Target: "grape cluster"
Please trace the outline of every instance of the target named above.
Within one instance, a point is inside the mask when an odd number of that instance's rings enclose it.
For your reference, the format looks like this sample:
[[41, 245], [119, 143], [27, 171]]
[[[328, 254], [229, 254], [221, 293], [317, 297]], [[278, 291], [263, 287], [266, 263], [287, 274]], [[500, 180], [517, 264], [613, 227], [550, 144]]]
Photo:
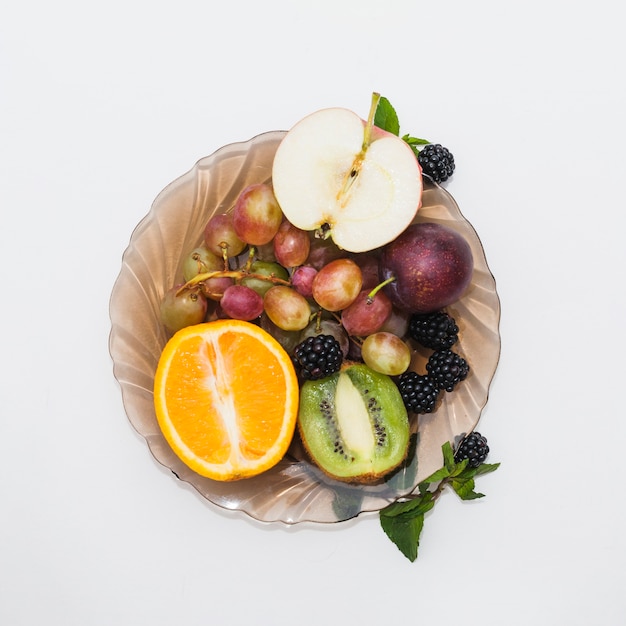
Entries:
[[[182, 263], [183, 280], [165, 293], [161, 303], [161, 320], [171, 334], [188, 325], [219, 318], [233, 318], [257, 323], [275, 337], [290, 354], [305, 338], [323, 334], [332, 336], [339, 344], [344, 357], [357, 355], [375, 369], [384, 370], [390, 365], [408, 367], [411, 350], [403, 338], [407, 331], [408, 316], [394, 309], [386, 295], [378, 289], [378, 260], [375, 253], [347, 253], [339, 248], [321, 232], [308, 232], [295, 227], [282, 213], [269, 183], [250, 185], [241, 193], [231, 211], [213, 215], [206, 224], [202, 243], [187, 254]], [[370, 340], [361, 355], [361, 344], [373, 335], [376, 341]]]
[[[282, 213], [269, 183], [249, 185], [241, 194], [230, 211], [213, 215], [206, 223], [201, 244], [189, 252], [182, 262], [183, 280], [165, 293], [161, 303], [161, 320], [171, 334], [188, 325], [220, 318], [233, 318], [258, 324], [272, 335], [296, 361], [295, 352], [308, 338], [325, 336], [334, 339], [343, 359], [362, 361], [376, 371], [396, 378], [409, 371], [413, 353], [412, 342], [424, 339], [427, 334], [448, 349], [456, 340], [458, 329], [452, 320], [442, 314], [432, 318], [422, 316], [418, 318], [396, 307], [382, 289], [379, 267], [380, 250], [360, 253], [349, 253], [340, 249], [322, 232], [304, 231], [291, 224]], [[413, 399], [410, 405], [417, 412], [432, 410], [438, 390], [429, 376], [425, 396], [420, 405]], [[415, 395], [415, 381], [411, 381], [410, 390]], [[327, 375], [331, 370], [320, 369]]]

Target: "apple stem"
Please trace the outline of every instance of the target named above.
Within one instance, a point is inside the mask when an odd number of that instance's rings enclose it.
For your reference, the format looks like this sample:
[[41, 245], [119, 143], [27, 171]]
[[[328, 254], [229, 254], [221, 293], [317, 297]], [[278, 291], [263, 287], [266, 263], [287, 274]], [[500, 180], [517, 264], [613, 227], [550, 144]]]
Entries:
[[392, 276], [376, 286], [369, 292], [366, 300], [367, 304], [372, 304], [375, 297], [378, 292], [385, 286], [395, 281], [397, 279], [393, 276]]
[[365, 126], [364, 135], [364, 139], [362, 147], [362, 155], [367, 150], [371, 142], [372, 129], [374, 125], [375, 114], [381, 97], [379, 93], [375, 92], [372, 95], [372, 99], [369, 113], [367, 122]]
[[349, 172], [346, 177], [337, 197], [346, 196], [352, 185], [356, 179], [360, 171], [366, 153], [371, 143], [372, 131], [374, 124], [375, 114], [381, 97], [379, 93], [375, 92], [372, 95], [372, 99], [368, 118], [364, 130], [364, 137], [361, 150], [357, 155]]
[[314, 237], [317, 239], [325, 240], [329, 238], [331, 234], [331, 226], [327, 223], [325, 223], [314, 231]]

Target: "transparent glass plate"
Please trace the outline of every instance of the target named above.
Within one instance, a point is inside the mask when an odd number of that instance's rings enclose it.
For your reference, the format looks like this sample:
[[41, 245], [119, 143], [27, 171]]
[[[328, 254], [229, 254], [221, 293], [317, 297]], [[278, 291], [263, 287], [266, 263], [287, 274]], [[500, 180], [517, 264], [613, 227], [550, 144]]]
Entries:
[[181, 263], [184, 255], [201, 242], [206, 222], [213, 213], [229, 211], [240, 192], [249, 184], [270, 180], [273, 157], [285, 131], [275, 131], [259, 135], [246, 142], [228, 145], [196, 163], [192, 169], [168, 185], [156, 198], [150, 211], [134, 230], [122, 259], [122, 266], [110, 299], [111, 332], [109, 346], [115, 376], [121, 387], [124, 407], [131, 424], [145, 439], [153, 456], [178, 478], [191, 484], [204, 498], [224, 509], [241, 511], [260, 521], [293, 524], [301, 522], [330, 523], [344, 521], [363, 513], [377, 511], [413, 490], [419, 482], [442, 465], [441, 447], [445, 441], [455, 442], [475, 428], [488, 398], [488, 392], [500, 355], [500, 306], [495, 283], [478, 236], [449, 193], [434, 183], [427, 182], [417, 221], [436, 221], [452, 227], [464, 235], [472, 248], [475, 264], [472, 284], [462, 299], [449, 309], [460, 327], [460, 338], [456, 348], [471, 365], [470, 375], [453, 392], [447, 393], [436, 412], [413, 418], [414, 450], [405, 466], [380, 484], [354, 486], [329, 479], [308, 461], [297, 436], [285, 458], [270, 471], [251, 479], [223, 483], [199, 476], [184, 465], [172, 451], [161, 434], [153, 407], [153, 379], [160, 354], [168, 338], [159, 320], [159, 305], [164, 292], [171, 286], [182, 281]]

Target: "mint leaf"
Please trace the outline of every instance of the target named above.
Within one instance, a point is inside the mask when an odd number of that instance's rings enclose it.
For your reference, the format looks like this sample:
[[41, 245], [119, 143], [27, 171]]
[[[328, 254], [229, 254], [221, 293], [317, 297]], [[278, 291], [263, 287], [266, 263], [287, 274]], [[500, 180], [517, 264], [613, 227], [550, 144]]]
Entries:
[[[454, 459], [454, 452], [449, 441], [442, 445], [443, 466], [417, 485], [411, 496], [407, 499], [390, 504], [379, 512], [380, 524], [388, 537], [411, 562], [417, 559], [421, 532], [424, 524], [425, 514], [432, 509], [445, 487], [449, 485], [462, 500], [475, 500], [485, 496], [475, 491], [475, 476], [486, 474], [496, 470], [501, 464], [482, 464], [475, 468], [469, 467], [467, 459], [456, 463]], [[429, 485], [438, 484], [434, 490], [429, 489]]]
[[484, 497], [484, 494], [473, 491], [475, 486], [474, 476], [483, 475], [494, 471], [499, 467], [500, 463], [492, 464], [482, 464], [475, 468], [467, 467], [467, 458], [457, 465], [456, 470], [451, 474], [450, 481], [450, 485], [460, 498], [464, 500], [471, 500]]
[[474, 475], [482, 475], [493, 472], [493, 471], [497, 470], [501, 463], [489, 464], [484, 463], [474, 470]]
[[420, 496], [408, 500], [395, 502], [381, 510], [380, 517], [396, 517], [403, 516], [406, 518], [413, 516], [420, 515], [431, 509], [434, 505], [434, 496], [433, 492], [427, 491]]
[[400, 128], [398, 117], [395, 110], [387, 98], [381, 96], [376, 111], [374, 121], [374, 125], [381, 129], [398, 136]]
[[425, 145], [432, 143], [428, 140], [420, 138], [416, 138], [409, 135], [410, 134], [406, 134], [401, 138], [405, 141], [410, 145], [412, 146]]
[[[376, 109], [374, 119], [374, 125], [381, 129], [400, 137], [400, 128], [399, 119], [395, 110], [388, 99], [381, 95]], [[413, 137], [406, 133], [402, 138], [411, 148], [416, 156], [420, 153], [418, 146], [421, 146], [433, 143], [425, 139]]]
[[[464, 476], [469, 475], [467, 466], [468, 464], [468, 459], [464, 459], [459, 462], [451, 473], [451, 477], [455, 477], [463, 474]], [[471, 473], [472, 478], [474, 474], [474, 470], [471, 470], [472, 474]]]
[[462, 500], [471, 500], [484, 497], [484, 494], [474, 492], [475, 484], [473, 478], [453, 478], [450, 483], [450, 485], [457, 494]]
[[435, 493], [426, 491], [419, 496], [410, 500], [393, 503], [380, 511], [379, 518], [381, 526], [388, 537], [411, 562], [416, 560], [418, 551], [420, 535], [423, 527], [425, 513], [432, 509], [435, 503]]
[[429, 484], [436, 483], [451, 476], [456, 471], [456, 464], [454, 458], [454, 454], [450, 442], [445, 442], [442, 447], [444, 463], [443, 467], [436, 471], [424, 480], [423, 482]]
[[442, 446], [443, 460], [444, 458], [444, 465], [449, 472], [452, 472], [455, 468], [456, 463], [454, 457], [454, 452], [451, 445], [449, 441], [446, 441]]
[[431, 484], [436, 483], [449, 477], [451, 472], [449, 468], [444, 466], [429, 476], [428, 478], [424, 479], [424, 484]]
[[380, 521], [382, 527], [387, 536], [410, 561], [414, 562], [417, 558], [420, 536], [424, 522], [424, 515], [420, 514], [409, 518], [381, 516]]
[[432, 143], [425, 139], [418, 138], [412, 137], [406, 133], [402, 138], [411, 148], [416, 156], [419, 154], [419, 150], [418, 146], [426, 145]]

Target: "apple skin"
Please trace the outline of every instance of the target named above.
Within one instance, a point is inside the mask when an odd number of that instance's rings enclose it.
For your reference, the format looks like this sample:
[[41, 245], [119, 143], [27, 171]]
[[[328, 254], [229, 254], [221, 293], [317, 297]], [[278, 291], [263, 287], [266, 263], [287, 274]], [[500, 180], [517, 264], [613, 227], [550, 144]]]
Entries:
[[382, 282], [393, 277], [396, 279], [384, 287], [385, 292], [394, 305], [407, 312], [424, 314], [439, 310], [456, 302], [468, 288], [473, 274], [473, 258], [470, 246], [462, 236], [451, 228], [434, 222], [423, 222], [410, 225], [403, 233], [392, 242], [383, 247], [380, 262], [380, 277]]

